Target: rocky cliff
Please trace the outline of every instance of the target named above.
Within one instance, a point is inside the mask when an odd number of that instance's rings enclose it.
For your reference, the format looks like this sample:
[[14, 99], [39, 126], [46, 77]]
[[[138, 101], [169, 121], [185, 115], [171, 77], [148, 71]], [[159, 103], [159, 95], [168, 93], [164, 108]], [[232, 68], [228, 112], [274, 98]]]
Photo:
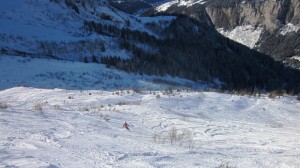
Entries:
[[237, 26], [243, 25], [247, 25], [262, 26], [269, 30], [277, 29], [287, 24], [287, 23], [291, 23], [295, 25], [300, 24], [300, 4], [299, 0], [249, 0], [247, 1], [235, 0], [234, 3], [230, 2], [224, 3], [219, 3], [218, 4], [219, 0], [213, 0], [207, 2], [205, 6], [206, 11], [215, 25], [216, 27], [229, 28], [233, 28]]
[[[253, 3], [241, 3], [226, 7], [221, 6], [217, 6], [213, 4], [206, 7], [206, 10], [211, 19], [215, 25], [216, 27], [229, 28], [235, 27], [241, 25], [263, 25], [267, 27], [268, 28], [274, 28], [278, 26], [278, 22], [276, 20], [276, 16], [279, 12], [279, 6], [276, 2], [272, 1], [271, 3], [267, 2], [261, 3], [260, 2], [252, 4]], [[266, 3], [270, 3], [268, 5], [264, 4]], [[270, 1], [272, 0], [267, 0]]]

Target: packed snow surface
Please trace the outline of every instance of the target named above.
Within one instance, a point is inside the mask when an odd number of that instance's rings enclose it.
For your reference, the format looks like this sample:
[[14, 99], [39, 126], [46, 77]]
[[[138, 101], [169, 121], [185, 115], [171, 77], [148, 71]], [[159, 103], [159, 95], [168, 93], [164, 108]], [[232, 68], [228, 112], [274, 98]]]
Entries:
[[[265, 96], [259, 97], [246, 97], [208, 92], [197, 92], [175, 91], [165, 96], [162, 91], [136, 93], [131, 90], [115, 91], [91, 90], [87, 91], [56, 89], [42, 89], [18, 87], [0, 91], [0, 100], [2, 108], [0, 112], [0, 167], [133, 167], [216, 167], [224, 163], [234, 166], [243, 167], [300, 167], [300, 122], [300, 103], [292, 97], [283, 97], [279, 99], [271, 100]], [[171, 132], [183, 136], [183, 139], [175, 140], [171, 143]], [[124, 121], [128, 122], [130, 131], [122, 128]]]
[[[272, 167], [300, 167], [300, 161], [300, 102], [294, 97], [286, 96], [270, 100], [266, 95], [256, 96], [241, 96], [209, 92], [188, 91], [184, 89], [171, 90], [158, 83], [153, 83], [153, 79], [158, 77], [129, 74], [104, 67], [100, 64], [90, 64], [42, 59], [34, 59], [15, 57], [0, 57], [0, 74], [1, 78], [0, 105], [0, 167], [133, 167], [196, 167], [215, 168], [222, 164], [227, 166], [267, 168]], [[179, 83], [188, 83], [168, 76], [168, 80]], [[129, 125], [129, 131], [122, 127], [125, 120]]]

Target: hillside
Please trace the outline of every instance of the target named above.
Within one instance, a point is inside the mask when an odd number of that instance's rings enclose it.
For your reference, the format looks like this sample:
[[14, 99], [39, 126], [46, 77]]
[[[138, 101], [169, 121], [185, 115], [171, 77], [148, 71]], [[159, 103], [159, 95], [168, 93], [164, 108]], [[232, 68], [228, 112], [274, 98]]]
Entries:
[[117, 55], [124, 57], [130, 57], [131, 54], [119, 48], [118, 39], [105, 35], [101, 35], [90, 32], [84, 28], [84, 21], [89, 20], [100, 22], [108, 26], [115, 26], [119, 28], [127, 27], [133, 30], [138, 30], [147, 31], [141, 23], [135, 18], [129, 15], [114, 9], [109, 6], [107, 1], [80, 1], [76, 2], [71, 0], [35, 1], [13, 0], [9, 2], [1, 1], [0, 9], [1, 11], [0, 17], [1, 27], [0, 35], [1, 41], [1, 53], [5, 54], [34, 56], [37, 55], [77, 61], [83, 61], [84, 57], [90, 58], [94, 55], [98, 56]]

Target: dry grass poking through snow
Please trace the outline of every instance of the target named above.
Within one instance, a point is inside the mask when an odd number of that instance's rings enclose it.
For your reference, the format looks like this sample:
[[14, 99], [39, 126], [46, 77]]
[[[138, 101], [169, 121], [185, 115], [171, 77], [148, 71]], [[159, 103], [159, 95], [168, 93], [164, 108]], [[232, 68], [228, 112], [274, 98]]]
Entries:
[[7, 109], [9, 106], [5, 103], [1, 103], [0, 101], [0, 109]]
[[237, 166], [228, 165], [230, 164], [228, 163], [223, 163], [217, 168], [237, 168]]
[[167, 132], [167, 136], [166, 134], [162, 134], [160, 135], [156, 133], [152, 136], [154, 144], [155, 143], [162, 143], [169, 142], [173, 145], [177, 145], [175, 144], [191, 149], [195, 147], [195, 140], [193, 139], [193, 135], [191, 131], [187, 129], [185, 129], [179, 130], [174, 127], [172, 129]]
[[39, 103], [33, 106], [33, 109], [37, 111], [42, 112], [43, 111], [43, 107], [47, 105], [49, 103], [45, 102], [42, 102], [44, 103]]

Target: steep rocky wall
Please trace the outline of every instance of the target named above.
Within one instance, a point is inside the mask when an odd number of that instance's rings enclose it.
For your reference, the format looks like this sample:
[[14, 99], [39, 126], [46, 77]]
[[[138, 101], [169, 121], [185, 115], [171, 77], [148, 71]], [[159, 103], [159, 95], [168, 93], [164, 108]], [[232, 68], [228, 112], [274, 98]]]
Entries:
[[300, 23], [300, 13], [299, 15], [300, 8], [300, 4], [299, 0], [267, 0], [263, 1], [259, 0], [250, 0], [246, 1], [238, 2], [234, 3], [230, 3], [230, 5], [226, 5], [220, 6], [213, 3], [208, 3], [205, 8], [212, 21], [216, 27], [229, 28], [233, 28], [237, 26], [246, 25], [262, 26], [269, 30], [273, 30], [278, 28], [285, 24], [289, 23], [298, 24]]
[[286, 18], [285, 18], [287, 23], [291, 23], [295, 25], [300, 25], [300, 1], [298, 0], [292, 0], [291, 4], [287, 13]]
[[227, 28], [231, 28], [242, 25], [248, 25], [263, 26], [269, 29], [275, 29], [280, 26], [280, 22], [278, 19], [278, 17], [283, 10], [283, 3], [288, 0], [279, 1], [269, 0], [262, 1], [256, 0], [254, 1], [246, 1], [238, 3], [234, 5], [222, 7], [209, 3], [205, 8], [212, 21], [215, 25], [217, 27]]

